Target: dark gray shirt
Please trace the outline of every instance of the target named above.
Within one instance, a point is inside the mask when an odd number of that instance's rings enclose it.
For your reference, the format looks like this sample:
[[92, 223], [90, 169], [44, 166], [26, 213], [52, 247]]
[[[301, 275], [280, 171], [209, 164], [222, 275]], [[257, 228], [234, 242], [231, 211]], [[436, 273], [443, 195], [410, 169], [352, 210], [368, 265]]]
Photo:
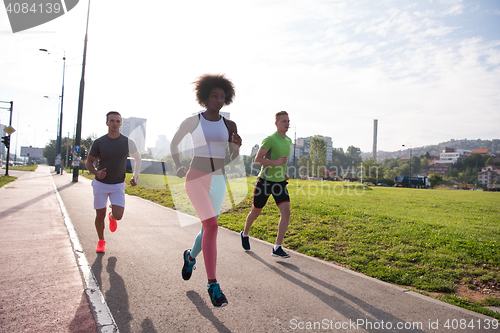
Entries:
[[106, 176], [102, 179], [95, 177], [96, 180], [106, 184], [116, 184], [124, 182], [126, 170], [127, 157], [131, 154], [135, 153], [137, 149], [135, 142], [124, 135], [120, 134], [119, 138], [113, 139], [106, 135], [102, 136], [94, 141], [90, 150], [89, 155], [95, 157], [97, 162], [97, 166], [96, 168], [98, 171], [106, 168]]

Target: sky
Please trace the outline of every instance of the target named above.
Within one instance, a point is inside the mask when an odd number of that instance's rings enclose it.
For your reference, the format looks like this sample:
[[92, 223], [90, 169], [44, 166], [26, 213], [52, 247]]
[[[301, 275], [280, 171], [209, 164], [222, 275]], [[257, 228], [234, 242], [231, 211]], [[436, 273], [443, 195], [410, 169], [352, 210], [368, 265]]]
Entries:
[[[331, 137], [335, 148], [359, 147], [362, 152], [372, 152], [374, 119], [378, 119], [378, 150], [392, 151], [435, 144], [453, 139], [498, 139], [500, 120], [500, 1], [423, 0], [419, 1], [391, 0], [308, 1], [278, 0], [201, 1], [166, 1], [142, 2], [123, 0], [91, 1], [89, 24], [82, 131], [82, 138], [106, 134], [105, 114], [113, 109], [125, 117], [147, 118], [146, 147], [155, 146], [159, 134], [171, 139], [179, 125], [185, 118], [202, 109], [196, 102], [192, 82], [204, 73], [225, 74], [235, 84], [236, 96], [233, 103], [221, 110], [230, 113], [243, 140], [242, 153], [249, 154], [253, 146], [275, 131], [274, 114], [284, 109], [289, 113], [292, 126], [287, 134], [291, 138], [318, 135]], [[66, 58], [63, 113], [63, 134], [73, 136], [76, 123], [88, 0], [80, 0], [76, 7], [57, 19], [21, 32], [12, 33], [5, 8], [0, 8], [0, 101], [14, 101], [12, 149], [26, 146], [43, 147], [57, 135], [64, 54]], [[8, 124], [10, 112], [0, 109], [0, 123]]]

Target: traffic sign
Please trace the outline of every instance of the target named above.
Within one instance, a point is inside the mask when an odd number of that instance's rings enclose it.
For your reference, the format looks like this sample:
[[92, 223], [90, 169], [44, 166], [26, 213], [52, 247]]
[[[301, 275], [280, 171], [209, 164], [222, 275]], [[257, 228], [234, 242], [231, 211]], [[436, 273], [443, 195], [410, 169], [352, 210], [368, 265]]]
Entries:
[[80, 152], [81, 148], [80, 146], [76, 145], [74, 149], [75, 152]]
[[4, 131], [10, 135], [14, 132], [15, 132], [15, 129], [11, 126], [9, 126], [5, 128]]

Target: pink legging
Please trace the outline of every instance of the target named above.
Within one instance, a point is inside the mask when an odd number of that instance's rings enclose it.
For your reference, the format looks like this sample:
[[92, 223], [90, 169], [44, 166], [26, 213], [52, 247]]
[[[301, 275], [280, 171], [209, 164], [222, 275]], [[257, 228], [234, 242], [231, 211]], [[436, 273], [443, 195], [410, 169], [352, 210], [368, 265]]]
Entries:
[[[217, 245], [218, 223], [217, 216], [219, 212], [215, 213], [210, 196], [211, 191], [221, 192], [221, 189], [215, 188], [212, 183], [213, 178], [217, 177], [192, 168], [190, 168], [186, 176], [185, 189], [202, 223], [202, 244], [201, 246], [203, 253], [207, 276], [208, 280], [216, 279]], [[221, 194], [223, 198], [225, 192], [225, 186]]]

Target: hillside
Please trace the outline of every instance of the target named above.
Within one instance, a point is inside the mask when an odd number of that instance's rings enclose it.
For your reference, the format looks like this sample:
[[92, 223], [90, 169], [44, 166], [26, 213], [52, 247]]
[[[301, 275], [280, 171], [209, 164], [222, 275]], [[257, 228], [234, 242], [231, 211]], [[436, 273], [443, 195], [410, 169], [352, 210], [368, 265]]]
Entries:
[[[432, 145], [421, 147], [412, 147], [412, 156], [418, 156], [425, 155], [427, 151], [434, 156], [439, 156], [439, 153], [447, 147], [452, 148], [471, 150], [478, 149], [490, 149], [490, 152], [496, 152], [500, 154], [500, 139], [486, 140], [476, 139], [478, 140], [470, 140], [466, 139], [458, 140], [452, 139], [452, 140], [434, 145]], [[407, 156], [409, 156], [409, 149], [392, 152], [380, 151], [377, 152], [377, 159], [381, 161], [386, 159]], [[370, 152], [363, 152], [362, 155], [363, 159], [370, 158], [373, 154]]]

